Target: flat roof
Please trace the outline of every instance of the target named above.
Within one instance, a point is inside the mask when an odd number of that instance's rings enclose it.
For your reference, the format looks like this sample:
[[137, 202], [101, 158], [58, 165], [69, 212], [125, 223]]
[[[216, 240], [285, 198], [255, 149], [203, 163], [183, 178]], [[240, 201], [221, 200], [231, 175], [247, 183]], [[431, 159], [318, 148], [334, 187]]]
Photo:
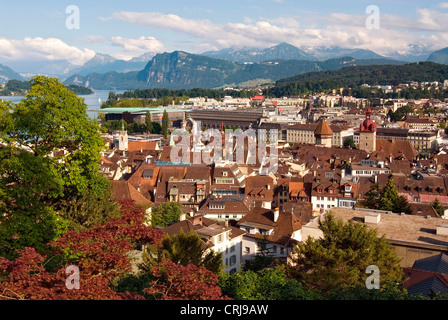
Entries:
[[[436, 233], [437, 226], [448, 222], [444, 219], [431, 217], [425, 217], [413, 215], [404, 215], [392, 213], [382, 212], [379, 224], [367, 224], [368, 226], [377, 230], [379, 236], [384, 235], [387, 240], [411, 242], [428, 245], [432, 245], [448, 247], [448, 236], [438, 235]], [[333, 213], [335, 217], [341, 218], [345, 221], [351, 220], [357, 222], [364, 223], [365, 216], [370, 212], [376, 212], [373, 210], [358, 210], [338, 208], [332, 208], [329, 212]], [[318, 217], [309, 222], [306, 226], [318, 228]]]
[[148, 112], [153, 113], [160, 113], [164, 111], [165, 109], [168, 113], [173, 112], [189, 112], [192, 110], [190, 109], [168, 108], [152, 108], [145, 107], [141, 108], [108, 108], [98, 109], [97, 111], [98, 113], [119, 114], [126, 112], [126, 111], [132, 113], [144, 113]]

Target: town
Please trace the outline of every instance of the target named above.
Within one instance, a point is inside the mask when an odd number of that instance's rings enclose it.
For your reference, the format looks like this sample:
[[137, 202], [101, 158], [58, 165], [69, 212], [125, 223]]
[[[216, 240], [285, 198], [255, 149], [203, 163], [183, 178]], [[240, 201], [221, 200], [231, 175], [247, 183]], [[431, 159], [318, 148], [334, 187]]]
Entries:
[[[408, 100], [404, 99], [359, 99], [334, 93], [303, 97], [266, 98], [260, 95], [249, 98], [234, 98], [227, 96], [220, 101], [198, 97], [186, 100], [182, 104], [156, 108], [105, 108], [98, 111], [105, 114], [103, 120], [123, 120], [123, 112], [129, 112], [126, 119], [131, 123], [144, 123], [147, 116], [159, 122], [167, 113], [172, 134], [180, 129], [188, 133], [199, 124], [205, 133], [209, 128], [222, 134], [223, 146], [226, 139], [225, 131], [235, 127], [244, 130], [266, 131], [275, 130], [278, 161], [275, 171], [263, 173], [264, 159], [257, 159], [256, 163], [248, 161], [250, 152], [248, 139], [244, 145], [233, 144], [233, 154], [244, 150], [244, 161], [239, 162], [223, 159], [211, 164], [192, 162], [195, 152], [213, 152], [209, 141], [191, 142], [187, 161], [173, 160], [172, 150], [176, 147], [176, 138], [150, 133], [130, 135], [126, 130], [110, 130], [102, 136], [108, 149], [101, 156], [101, 173], [111, 181], [117, 198], [126, 198], [146, 207], [150, 216], [152, 208], [169, 202], [183, 205], [179, 220], [163, 228], [168, 234], [195, 231], [213, 251], [221, 253], [225, 272], [232, 274], [242, 269], [246, 263], [267, 250], [272, 257], [289, 262], [295, 245], [311, 237], [322, 237], [317, 221], [330, 212], [343, 220], [359, 220], [384, 235], [401, 259], [401, 265], [410, 276], [408, 292], [426, 294], [432, 290], [427, 286], [417, 286], [424, 280], [419, 269], [412, 269], [415, 264], [446, 264], [448, 224], [444, 219], [448, 218], [448, 182], [446, 174], [448, 159], [448, 142], [445, 131], [448, 107], [448, 101], [433, 99]], [[372, 187], [384, 188], [390, 179], [394, 182], [400, 196], [407, 203], [396, 209], [374, 208], [366, 206]], [[389, 115], [405, 109], [410, 108], [402, 119], [395, 121]], [[431, 270], [431, 277], [441, 277], [436, 270]], [[411, 85], [448, 85], [444, 83], [418, 84]], [[384, 90], [393, 90], [391, 85]]]

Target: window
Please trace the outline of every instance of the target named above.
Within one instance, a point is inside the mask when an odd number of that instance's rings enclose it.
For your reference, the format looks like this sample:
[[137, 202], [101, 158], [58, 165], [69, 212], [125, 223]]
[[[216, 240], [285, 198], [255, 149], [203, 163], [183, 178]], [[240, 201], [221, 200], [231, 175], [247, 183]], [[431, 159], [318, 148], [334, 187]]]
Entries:
[[236, 261], [236, 255], [234, 255], [230, 257], [230, 261], [228, 262], [230, 262], [230, 266], [231, 266], [235, 265]]
[[250, 251], [251, 253], [250, 247], [245, 247], [245, 253], [250, 254]]

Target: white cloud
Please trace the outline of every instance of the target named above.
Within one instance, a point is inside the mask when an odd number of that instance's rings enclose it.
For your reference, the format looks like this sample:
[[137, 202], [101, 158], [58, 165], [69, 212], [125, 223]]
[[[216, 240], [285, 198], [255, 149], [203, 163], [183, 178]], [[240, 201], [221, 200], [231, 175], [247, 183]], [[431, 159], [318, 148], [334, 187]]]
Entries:
[[[198, 51], [217, 50], [232, 47], [265, 47], [285, 42], [301, 47], [323, 46], [328, 47], [335, 46], [368, 49], [384, 55], [394, 52], [408, 52], [411, 47], [419, 47], [428, 46], [430, 50], [447, 46], [446, 41], [448, 37], [448, 13], [427, 9], [416, 9], [416, 18], [408, 18], [401, 16], [380, 13], [380, 29], [369, 30], [366, 26], [366, 21], [368, 14], [351, 15], [342, 13], [334, 13], [320, 19], [325, 26], [317, 28], [312, 28], [308, 25], [300, 28], [299, 20], [292, 17], [279, 17], [275, 19], [266, 19], [260, 18], [256, 21], [245, 17], [241, 23], [216, 24], [208, 20], [198, 20], [186, 19], [174, 14], [166, 14], [155, 12], [117, 12], [103, 20], [111, 20], [116, 19], [143, 26], [160, 28], [187, 34], [196, 38], [201, 41], [196, 47]], [[439, 4], [448, 8], [448, 2]]]
[[124, 60], [128, 60], [134, 57], [139, 56], [144, 53], [150, 53], [154, 54], [164, 52], [164, 46], [162, 42], [155, 38], [150, 36], [142, 36], [139, 38], [134, 39], [130, 38], [126, 38], [119, 36], [112, 37], [108, 37], [93, 35], [89, 35], [82, 38], [81, 40], [85, 42], [94, 44], [105, 43], [123, 49], [119, 52], [111, 53], [109, 52], [110, 55], [118, 59]]
[[111, 44], [115, 46], [122, 47], [125, 52], [132, 53], [158, 52], [163, 51], [164, 45], [160, 41], [153, 37], [145, 37], [143, 36], [137, 39], [129, 39], [118, 36], [111, 38]]
[[65, 59], [76, 65], [82, 64], [90, 59], [95, 55], [94, 51], [87, 49], [82, 50], [76, 47], [67, 44], [61, 40], [56, 38], [47, 38], [37, 37], [33, 38], [27, 37], [22, 40], [13, 39], [13, 40], [0, 37], [0, 60], [54, 60]]

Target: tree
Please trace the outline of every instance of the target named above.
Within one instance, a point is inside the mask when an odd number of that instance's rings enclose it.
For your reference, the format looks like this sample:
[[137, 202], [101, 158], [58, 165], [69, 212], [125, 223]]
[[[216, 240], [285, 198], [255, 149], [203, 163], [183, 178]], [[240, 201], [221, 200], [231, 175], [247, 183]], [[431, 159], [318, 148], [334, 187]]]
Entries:
[[118, 218], [120, 215], [120, 210], [113, 196], [113, 190], [111, 185], [106, 191], [104, 197], [99, 197], [94, 194], [85, 194], [75, 198], [62, 199], [60, 203], [60, 208], [59, 215], [68, 222], [68, 229], [79, 230], [84, 230], [92, 228], [92, 227], [106, 223], [109, 218]]
[[150, 287], [143, 290], [148, 294], [152, 296], [152, 299], [163, 300], [228, 300], [229, 298], [222, 295], [222, 291], [217, 284], [218, 280], [218, 276], [203, 267], [198, 267], [192, 264], [186, 266], [178, 265], [168, 259], [164, 259], [158, 266], [152, 268], [151, 275], [156, 278], [150, 283]]
[[390, 177], [384, 188], [381, 190], [379, 202], [380, 204], [379, 206], [380, 210], [393, 211], [395, 211], [399, 196], [398, 194], [398, 190], [394, 182], [392, 177]]
[[267, 249], [267, 240], [266, 235], [261, 241], [260, 246], [261, 244], [261, 250], [258, 251], [254, 258], [251, 259], [246, 261], [244, 266], [244, 270], [258, 271], [262, 270], [270, 265], [274, 262], [274, 258], [273, 256], [269, 254], [269, 249]]
[[162, 120], [162, 130], [161, 132], [164, 137], [167, 138], [169, 131], [169, 117], [167, 112], [165, 108], [164, 110]]
[[204, 267], [217, 275], [223, 268], [222, 255], [206, 247], [204, 241], [193, 231], [187, 234], [181, 230], [181, 233], [170, 236], [165, 234], [161, 246], [147, 246], [142, 255], [143, 263], [139, 266], [144, 270], [149, 270], [153, 267], [161, 263], [163, 259], [168, 259], [177, 264], [185, 266], [192, 264], [199, 267]]
[[17, 249], [23, 249], [25, 245], [34, 247], [40, 252], [46, 249], [46, 243], [60, 236], [67, 228], [67, 222], [59, 215], [61, 199], [74, 199], [89, 194], [102, 198], [105, 194], [108, 182], [100, 173], [100, 153], [104, 147], [97, 123], [87, 115], [87, 105], [55, 78], [36, 76], [30, 82], [31, 90], [19, 103], [6, 105], [2, 103], [0, 113], [9, 113], [0, 122], [0, 140], [7, 143], [0, 146], [0, 211], [4, 214], [0, 215], [0, 255], [14, 255]]
[[344, 147], [350, 147], [354, 149], [355, 147], [356, 149], [356, 145], [353, 139], [351, 138], [349, 138], [345, 140], [344, 143]]
[[378, 183], [373, 183], [375, 184], [372, 184], [369, 190], [365, 195], [363, 200], [360, 202], [361, 206], [372, 209], [379, 209], [380, 205], [380, 199], [381, 189]]
[[154, 128], [153, 127], [153, 123], [151, 118], [151, 114], [148, 110], [146, 113], [145, 120], [146, 127], [147, 131], [148, 131], [152, 133], [153, 133]]
[[151, 217], [151, 226], [165, 227], [169, 224], [178, 222], [182, 213], [182, 207], [180, 203], [174, 202], [166, 202], [152, 208]]
[[438, 199], [437, 197], [432, 203], [432, 206], [441, 218], [442, 217], [444, 216], [444, 209], [439, 200]]
[[297, 244], [294, 249], [294, 262], [296, 266], [288, 270], [291, 276], [304, 282], [307, 287], [327, 295], [337, 288], [352, 288], [358, 286], [364, 286], [367, 278], [366, 269], [369, 265], [374, 265], [379, 268], [381, 276], [381, 290], [385, 290], [385, 286], [390, 283], [400, 285], [403, 281], [403, 276], [399, 258], [383, 236], [379, 238], [376, 230], [369, 228], [364, 224], [350, 220], [345, 223], [342, 219], [336, 217], [330, 213], [319, 220], [319, 225], [324, 237], [317, 239], [310, 237], [301, 243]]
[[305, 289], [302, 283], [295, 279], [288, 278], [285, 271], [280, 267], [276, 267], [263, 270], [258, 272], [250, 270], [237, 272], [230, 275], [226, 274], [222, 274], [220, 278], [219, 284], [224, 294], [236, 300], [315, 300], [322, 299], [321, 295], [311, 290]]
[[[116, 279], [130, 273], [133, 261], [129, 253], [143, 243], [156, 244], [162, 240], [162, 231], [146, 225], [145, 212], [130, 201], [120, 201], [120, 217], [109, 219], [106, 223], [87, 230], [77, 231], [70, 230], [57, 240], [50, 243], [51, 255], [46, 257], [36, 252], [34, 248], [27, 247], [17, 252], [17, 259], [11, 260], [0, 258], [0, 298], [7, 299], [31, 299], [36, 300], [59, 299], [68, 300], [79, 299], [102, 300], [137, 299], [145, 298], [137, 294], [128, 292], [120, 293], [113, 290], [113, 284]], [[66, 268], [70, 265], [78, 267], [80, 277], [79, 290], [68, 290], [66, 286]]]

